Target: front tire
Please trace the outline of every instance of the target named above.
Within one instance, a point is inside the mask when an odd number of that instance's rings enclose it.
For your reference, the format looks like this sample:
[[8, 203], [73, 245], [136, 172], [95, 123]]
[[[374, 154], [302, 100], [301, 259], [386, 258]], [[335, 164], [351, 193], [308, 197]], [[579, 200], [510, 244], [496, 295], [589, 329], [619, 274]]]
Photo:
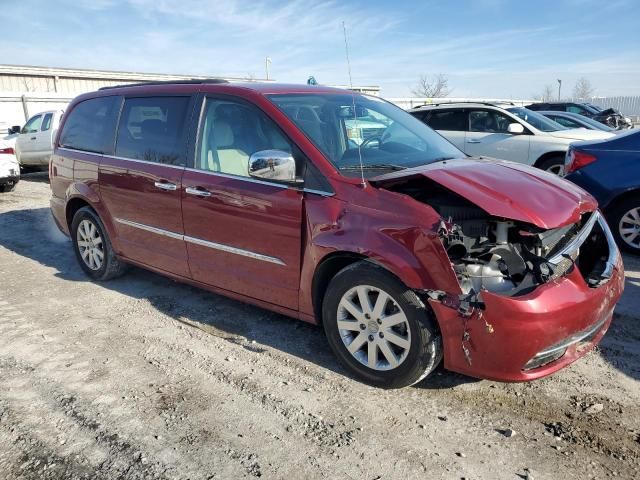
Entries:
[[332, 280], [324, 297], [322, 313], [325, 332], [330, 346], [341, 362], [358, 377], [367, 383], [381, 388], [400, 388], [416, 383], [428, 375], [438, 364], [442, 357], [442, 344], [438, 328], [433, 316], [412, 290], [408, 288], [386, 270], [368, 261], [360, 261], [341, 270]]
[[628, 198], [613, 206], [607, 215], [612, 232], [620, 248], [631, 253], [640, 254], [640, 196], [637, 196]]
[[88, 207], [83, 207], [76, 212], [73, 218], [71, 226], [71, 236], [77, 260], [85, 273], [95, 281], [106, 281], [121, 275], [126, 271], [127, 265], [118, 259], [112, 247], [103, 224], [95, 211]]

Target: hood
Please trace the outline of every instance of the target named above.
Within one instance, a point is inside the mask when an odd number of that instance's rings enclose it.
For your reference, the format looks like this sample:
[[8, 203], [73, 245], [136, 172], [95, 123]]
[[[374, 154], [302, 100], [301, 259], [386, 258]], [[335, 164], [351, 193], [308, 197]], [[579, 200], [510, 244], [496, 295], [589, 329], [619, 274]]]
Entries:
[[560, 130], [552, 132], [548, 132], [548, 134], [556, 138], [560, 138], [574, 140], [587, 140], [604, 139], [612, 137], [615, 133], [597, 130], [591, 130], [583, 128], [572, 129]]
[[597, 203], [594, 198], [577, 186], [555, 175], [525, 165], [504, 161], [466, 158], [439, 162], [424, 166], [400, 171], [377, 177], [370, 180], [373, 185], [383, 187], [401, 182], [406, 178], [422, 175], [465, 198], [491, 215], [530, 223], [544, 229], [556, 228], [579, 221], [580, 214], [597, 209]]

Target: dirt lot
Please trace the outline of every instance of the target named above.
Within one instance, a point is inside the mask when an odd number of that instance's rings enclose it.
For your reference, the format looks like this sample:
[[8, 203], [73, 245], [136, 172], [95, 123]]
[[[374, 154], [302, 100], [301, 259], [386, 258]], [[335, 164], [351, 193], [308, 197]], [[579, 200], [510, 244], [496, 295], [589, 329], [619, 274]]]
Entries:
[[527, 384], [502, 384], [459, 376], [442, 370], [415, 387], [396, 391], [377, 390], [352, 380], [331, 355], [320, 329], [135, 269], [124, 277], [101, 285], [87, 281], [73, 257], [70, 241], [56, 230], [48, 210], [49, 192], [45, 174], [26, 177], [11, 194], [0, 194], [0, 478], [127, 478], [228, 479], [257, 477], [298, 479], [329, 478], [366, 479], [423, 478], [469, 479], [640, 478], [640, 259], [625, 258], [628, 276], [624, 302], [600, 348], [576, 364], [550, 378]]

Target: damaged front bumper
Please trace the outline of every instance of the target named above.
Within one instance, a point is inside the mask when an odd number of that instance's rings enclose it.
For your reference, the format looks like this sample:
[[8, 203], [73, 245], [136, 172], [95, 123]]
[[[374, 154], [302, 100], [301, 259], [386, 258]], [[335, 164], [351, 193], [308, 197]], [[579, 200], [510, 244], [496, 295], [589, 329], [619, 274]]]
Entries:
[[561, 275], [523, 295], [513, 296], [481, 290], [481, 304], [464, 308], [453, 297], [436, 299], [432, 295], [429, 301], [438, 320], [443, 335], [445, 368], [475, 377], [501, 381], [528, 381], [549, 375], [578, 359], [598, 343], [609, 327], [615, 305], [624, 289], [624, 272], [621, 258], [609, 230], [599, 212], [594, 212], [590, 220], [564, 251], [569, 252], [550, 259], [550, 262], [575, 261], [580, 247], [598, 222], [605, 235], [608, 251], [605, 265], [597, 279], [585, 277], [578, 267], [574, 265]]

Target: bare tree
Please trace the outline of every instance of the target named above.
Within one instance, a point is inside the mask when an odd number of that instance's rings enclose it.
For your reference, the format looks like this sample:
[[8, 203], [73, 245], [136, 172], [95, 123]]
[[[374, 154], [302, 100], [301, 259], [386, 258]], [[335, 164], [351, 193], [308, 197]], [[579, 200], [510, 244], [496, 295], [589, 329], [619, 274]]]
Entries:
[[446, 97], [452, 92], [448, 85], [448, 77], [443, 74], [437, 74], [432, 76], [425, 75], [421, 75], [418, 83], [412, 92], [417, 97], [436, 98]]
[[573, 91], [573, 95], [574, 99], [590, 99], [594, 93], [594, 89], [590, 81], [584, 77], [582, 77], [576, 81]]
[[553, 99], [555, 94], [553, 87], [551, 85], [547, 84], [544, 88], [542, 95], [542, 100], [546, 102], [547, 102]]

